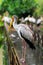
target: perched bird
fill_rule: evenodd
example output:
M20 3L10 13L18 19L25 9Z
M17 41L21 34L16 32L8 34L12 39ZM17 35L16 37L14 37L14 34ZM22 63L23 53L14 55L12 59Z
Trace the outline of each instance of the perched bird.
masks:
M24 17L23 17L18 20L22 23L26 22L24 20Z
M43 20L43 18L41 16L39 19L38 18L36 22L37 26L41 26L40 25Z
M14 15L13 18L14 16L13 26L14 28L17 32L20 38L23 39L23 37L27 39L27 40L31 42L32 45L31 39L32 40L33 40L33 36L34 32L25 24L17 24L17 16ZM31 47L31 45L29 45L32 49L35 49L34 45ZM25 40L25 39L24 38L24 40ZM27 41L26 40L26 42L27 42ZM29 44L30 44L30 43L29 42Z
M2 21L7 22L5 23L9 23L13 20L11 18L7 16L3 16Z
M17 24L17 19L19 18L15 15L12 17L14 18L13 25L14 28L17 32L23 43L23 47L26 48L26 41L27 43L31 49L35 49L35 48L34 44L30 41L33 40L33 34L34 34L32 30L25 24ZM24 59L25 57L25 50L27 49L23 50L24 54Z
M29 16L25 18L25 21L28 21L32 23L36 23L36 19L32 16L32 17Z
M11 18L7 16L3 16L2 21L4 21L5 24L6 22L9 26L10 25L9 27L8 25L8 30L9 30L12 24L13 25L12 21L11 23L12 19Z
M33 30L33 24L37 23L36 22L36 19L32 16L33 17L27 16L29 17L26 17L24 21L28 23L26 24L31 28L29 29Z

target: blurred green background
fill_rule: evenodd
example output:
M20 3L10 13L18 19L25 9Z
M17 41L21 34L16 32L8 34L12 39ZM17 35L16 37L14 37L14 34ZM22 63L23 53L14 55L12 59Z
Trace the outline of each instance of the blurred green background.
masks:
M32 16L33 14L36 18L36 15L38 17L42 15L43 15L43 0L0 0L0 14L2 14L6 11L7 11L11 14L9 15L15 14L19 16L25 15L26 16L30 14Z

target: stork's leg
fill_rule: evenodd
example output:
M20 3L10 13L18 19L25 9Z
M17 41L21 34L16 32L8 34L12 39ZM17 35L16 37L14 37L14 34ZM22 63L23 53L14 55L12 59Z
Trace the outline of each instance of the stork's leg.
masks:
M23 54L22 56L25 60L26 50L26 44L25 40L21 41L23 42L22 50Z
M26 44L25 40L22 40L22 57L21 61L25 62L26 52Z

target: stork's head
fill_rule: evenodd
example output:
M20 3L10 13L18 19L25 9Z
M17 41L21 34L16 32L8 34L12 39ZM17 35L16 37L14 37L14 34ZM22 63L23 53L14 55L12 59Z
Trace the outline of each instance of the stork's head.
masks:
M17 22L18 18L16 15L13 15L12 17L12 21L13 23L15 19Z

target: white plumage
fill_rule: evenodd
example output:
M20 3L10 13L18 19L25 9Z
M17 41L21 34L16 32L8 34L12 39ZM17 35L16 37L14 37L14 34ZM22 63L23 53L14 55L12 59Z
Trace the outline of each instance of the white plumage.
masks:
M25 21L28 21L32 23L36 23L36 19L33 17L27 17L26 16Z
M7 15L6 17L5 15L2 19L2 21L9 23L13 20L9 17Z
M24 17L23 17L18 20L22 23L26 22L24 20Z
M37 22L37 24L40 24L42 20L40 19L38 19Z

